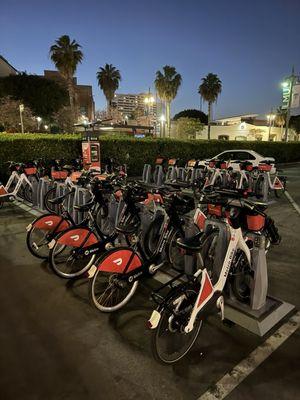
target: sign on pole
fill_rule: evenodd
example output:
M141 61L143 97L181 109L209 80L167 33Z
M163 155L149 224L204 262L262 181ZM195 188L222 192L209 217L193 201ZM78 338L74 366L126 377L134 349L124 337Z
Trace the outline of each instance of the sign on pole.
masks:
M24 110L24 104L20 104L19 107L20 112L23 112Z
M291 88L291 80L288 80L284 86L283 85L282 92L282 104L281 108L284 110L288 109L290 104Z

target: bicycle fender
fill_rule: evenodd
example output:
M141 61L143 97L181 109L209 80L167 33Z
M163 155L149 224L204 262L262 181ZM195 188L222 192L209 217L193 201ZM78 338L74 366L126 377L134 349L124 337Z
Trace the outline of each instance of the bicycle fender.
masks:
M58 233L63 231L70 227L70 223L66 220L64 220L62 216L51 214L43 216L42 216L34 221L34 222L27 227L26 230L30 230L32 226L33 227L34 227L41 230L48 231L52 231L56 230L57 232Z
M99 260L99 264L97 265L97 269L105 272L118 273L128 273L138 268L143 264L138 254L128 247L124 247L122 248L117 248L110 251L102 258Z
M88 228L72 228L63 233L57 238L57 242L68 246L76 247L80 247L82 246L84 248L92 245L98 242L98 240L95 234L91 232Z

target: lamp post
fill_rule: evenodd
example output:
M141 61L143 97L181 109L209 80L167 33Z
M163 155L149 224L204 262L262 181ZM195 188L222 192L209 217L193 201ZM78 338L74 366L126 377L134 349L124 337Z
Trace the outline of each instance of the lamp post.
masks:
M38 126L38 132L40 130L40 126L42 119L41 117L36 117L37 122Z
M269 126L268 141L270 141L271 137L271 128L275 118L275 113L274 115L271 110L271 113L272 114L267 115L267 119L268 119Z
M151 124L150 118L150 114L151 106L152 108L155 101L154 97L151 93L149 87L149 90L148 95L144 98L144 102L146 106L147 110L148 120L149 128Z
M24 105L22 104L19 105L20 118L21 126L21 130L22 134L24 134L24 130L23 117Z
M283 98L282 109L286 109L286 115L285 128L284 141L288 142L288 133L290 116L290 112L292 100L293 89L296 79L296 77L294 73L294 69L293 67L291 76L286 79L282 84L283 94Z

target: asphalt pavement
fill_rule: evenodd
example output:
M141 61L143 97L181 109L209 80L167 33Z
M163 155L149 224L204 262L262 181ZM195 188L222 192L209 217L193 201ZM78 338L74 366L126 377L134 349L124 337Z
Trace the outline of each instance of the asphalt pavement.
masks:
M154 306L149 298L152 282L146 282L139 287L137 295L124 309L109 315L100 313L88 303L87 280L65 281L54 275L46 263L36 259L28 252L25 242L25 227L34 218L16 205L9 204L0 210L0 366L0 398L4 400L68 400L87 399L98 400L123 399L182 400L197 399L266 339L260 338L240 327L224 325L217 317L209 318L195 346L186 358L174 366L164 366L157 363L152 357L150 349L150 333L145 324ZM283 239L281 244L273 248L268 255L269 287L270 294L296 305L300 310L300 217L285 197L270 205L269 213L275 220ZM299 397L300 381L299 357L300 351L300 335L298 330L229 395L227 399L293 399ZM300 206L300 166L285 168L288 179L288 191Z

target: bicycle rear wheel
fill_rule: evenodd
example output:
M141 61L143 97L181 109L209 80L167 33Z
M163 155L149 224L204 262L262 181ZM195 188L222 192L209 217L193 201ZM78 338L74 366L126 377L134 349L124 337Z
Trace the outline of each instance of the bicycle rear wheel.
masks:
M188 322L193 307L197 297L197 293L193 287L189 287L183 291L177 288L172 290L173 291L161 312L160 320L156 329L152 331L153 333L151 339L151 347L154 358L161 363L166 364L172 364L177 362L187 354L194 344L200 332L202 325L202 320L199 318L196 319L192 331L187 334L184 329Z

